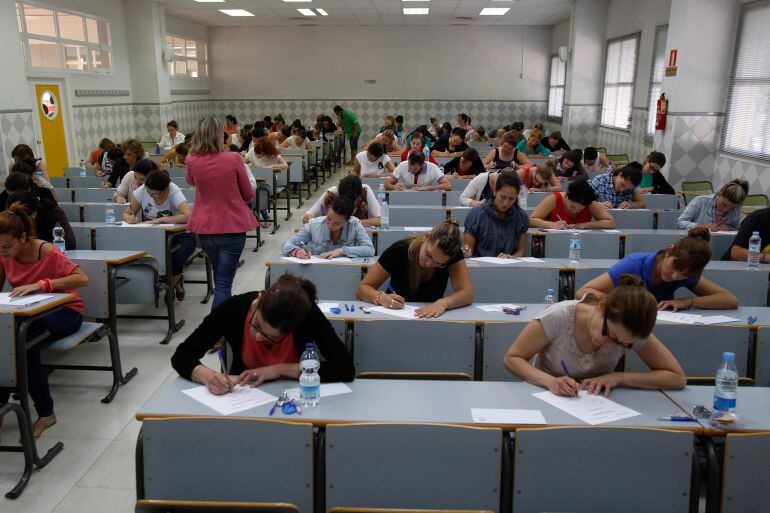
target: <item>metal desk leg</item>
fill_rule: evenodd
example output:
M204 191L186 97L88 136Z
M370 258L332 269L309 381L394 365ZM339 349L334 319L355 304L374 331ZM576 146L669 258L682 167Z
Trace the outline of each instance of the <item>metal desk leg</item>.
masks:
M715 445L711 437L703 437L703 446L706 454L707 470L707 480L706 513L718 513L720 509L721 485L721 466L716 451Z
M109 298L108 301L108 336L110 348L110 354L113 377L113 384L110 393L100 402L105 403L111 402L117 392L119 386L127 383L136 375L138 371L136 367L132 368L127 374L123 375L117 332L116 292L117 284L117 279L116 275L120 267L121 266L110 266L108 289Z
M5 494L5 498L12 499L18 498L24 490L30 479L34 466L34 459L32 449L34 441L31 437L31 432L28 428L30 424L28 422L27 417L22 407L14 403L8 403L0 407L0 420L12 411L16 414L18 424L22 439L20 446L0 446L0 452L23 452L25 461L24 469L19 481L11 490Z
M136 482L137 500L145 499L144 482L144 472L143 449L143 426L138 433L135 451L135 468Z

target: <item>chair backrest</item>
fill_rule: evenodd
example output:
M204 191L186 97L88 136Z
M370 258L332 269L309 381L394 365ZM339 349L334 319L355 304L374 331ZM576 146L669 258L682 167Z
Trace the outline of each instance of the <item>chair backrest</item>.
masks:
M595 148L599 154L607 154L607 148L605 147L595 147Z
M74 192L74 202L83 203L99 203L106 202L113 199L115 189L110 188L106 189L96 188L73 188L69 190Z
M770 479L770 468L767 464L770 459L770 433L758 433L754 434L727 434L724 452L724 470L722 492L722 513L740 513L764 509L759 505L767 503L766 485Z
M766 208L770 206L770 202L765 194L749 194L746 198L742 206L742 211L749 213L761 208Z
M646 194L644 196L646 208L654 210L674 210L679 208L678 197L672 194Z
M420 206L396 205L389 208L389 225L393 227L418 226L435 226L446 220L446 208L442 206L432 206L426 207Z
M622 513L645 511L660 513L686 512L689 508L694 447L692 433L650 429L591 427L520 429L516 431L516 440L514 464L514 512L568 511L572 513L585 513L603 511ZM597 487L596 476L602 476L602 483ZM558 483L557 487L543 485L545 483Z
M143 500L138 500L135 509L135 513L301 513L296 505L287 503L221 502L207 501L144 500Z
M446 381L473 381L472 376L466 373L436 372L362 372L357 374L356 379L378 379L401 380L426 380L433 381L437 380Z
M628 154L615 154L611 155L606 155L607 159L612 163L619 167L627 165L630 161Z
M454 189L454 183L453 185L453 190L445 191L445 197L444 204L447 206L460 206L460 198L464 190L464 187L459 189ZM467 180L465 180L466 183L460 185L467 185Z
M268 262L266 277L266 286L276 282L280 276L287 272L299 277L307 279L315 285L318 297L337 300L356 300L355 290L362 278L362 269L360 265L352 265L348 263L312 264L298 264L286 261Z
M443 191L390 191L388 194L388 199L389 205L423 205L428 206L430 205L439 206L443 205Z
M329 513L492 513L491 511L483 510L456 510L444 509L440 510L432 509L410 509L370 508L344 508L338 507L329 509Z
M714 191L713 184L707 180L701 181L685 181L680 184L685 205L694 197L702 195L712 194Z
M143 441L141 466L145 499L166 500L287 503L296 504L301 512L313 511L313 458L314 438L312 425L268 420L212 417L197 418L147 419L143 424ZM200 471L202 461L207 472Z
M500 499L501 452L503 439L501 430L494 428L475 428L439 425L381 424L368 423L344 425L328 425L326 435L326 508L343 507L461 509L499 511Z

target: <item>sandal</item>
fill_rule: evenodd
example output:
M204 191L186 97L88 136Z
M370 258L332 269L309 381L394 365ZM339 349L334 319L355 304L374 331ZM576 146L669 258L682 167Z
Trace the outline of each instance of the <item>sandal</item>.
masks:
M32 434L34 439L38 440L44 431L57 423L57 420L55 414L46 417L42 417L38 418L35 422L32 427Z
M174 286L175 293L175 297L177 301L183 301L186 296L186 292L184 288L184 279L181 275Z

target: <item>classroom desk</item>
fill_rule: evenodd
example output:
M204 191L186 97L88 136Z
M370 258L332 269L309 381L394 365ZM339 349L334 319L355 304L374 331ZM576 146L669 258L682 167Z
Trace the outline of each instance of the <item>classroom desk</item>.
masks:
M41 468L48 464L63 448L62 442L57 442L42 457L38 454L36 442L32 436L32 419L28 389L26 354L27 350L36 345L47 336L47 331L28 340L28 330L33 322L63 307L64 304L75 297L71 294L53 294L54 297L26 307L0 306L0 342L5 348L0 354L0 386L18 392L20 397L20 407L14 408L18 420L22 441L21 446L0 446L0 452L23 452L25 457L25 466L21 479L13 489L6 494L6 498L16 498L22 493L30 478L34 468Z
M621 229L624 242L624 255L636 252L651 251L658 251L686 236L687 230L666 229L650 230L626 229ZM729 232L711 232L712 260L720 260L725 252L730 248L735 237L735 233Z
M736 412L741 422L725 425L721 425L708 419L700 421L704 429L704 433L713 436L722 436L728 433L770 432L770 388L764 387L739 387L738 391ZM689 385L681 390L664 391L666 395L684 411L691 413L694 406L702 405L713 411L714 386L695 386Z
M362 422L387 422L438 423L468 426L498 427L508 431L531 426L514 424L474 424L470 408L493 408L536 409L542 411L548 426L585 426L586 424L532 395L545 389L523 382L510 383L496 382L358 379L347 384L354 393L323 398L317 408L305 408L301 416L284 414L277 410L271 418L269 413L272 403L238 413L239 418L267 418L297 422L309 422L316 426ZM670 415L677 407L660 391L619 388L612 391L611 399L643 414L606 425L619 426L666 428L701 433L703 428L696 423L662 421L657 418ZM198 416L219 417L217 413L181 392L199 385L179 377L163 385L136 414L137 419ZM260 389L277 396L284 389L298 386L296 381L279 381L264 384Z
M572 232L570 230L544 231L537 229L527 231L528 245L531 256L542 258L569 258L569 241ZM617 231L592 230L580 233L582 244L582 258L605 258L610 259L622 254L621 232Z

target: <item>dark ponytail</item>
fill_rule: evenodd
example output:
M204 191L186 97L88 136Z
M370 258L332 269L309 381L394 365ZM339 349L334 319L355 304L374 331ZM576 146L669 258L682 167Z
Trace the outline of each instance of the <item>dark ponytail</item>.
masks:
M35 227L31 220L30 216L27 215L25 207L19 202L12 202L5 211L0 212L0 234L8 235L15 239L21 239L23 233L27 235L28 240L36 237L36 232Z
M710 231L704 227L694 227L689 230L687 236L679 240L667 251L667 255L674 257L674 265L677 270L691 277L699 277L710 260L712 256L712 249L709 242L711 235Z
M618 287L614 288L606 297L604 301L604 314L607 319L622 325L636 337L647 338L655 326L657 315L657 302L655 298L646 288L641 278L635 275L623 274L620 278Z

